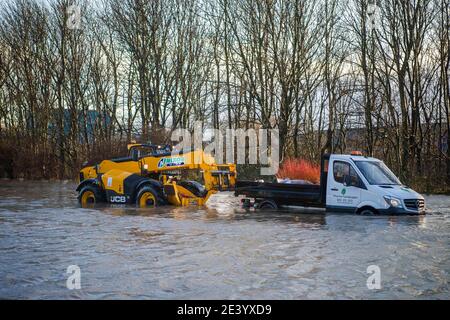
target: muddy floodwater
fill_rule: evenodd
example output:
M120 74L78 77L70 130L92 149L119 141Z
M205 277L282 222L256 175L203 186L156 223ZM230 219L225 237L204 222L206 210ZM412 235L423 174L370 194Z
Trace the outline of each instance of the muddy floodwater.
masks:
M186 208L164 207L149 209L106 205L91 209L81 209L77 203L74 182L50 182L3 181L0 185L0 298L5 299L225 299L382 299L390 298L449 299L450 247L450 197L437 195L425 196L430 213L426 216L377 217L338 214L306 213L300 210L287 212L264 212L246 211L240 208L239 200L230 193L215 194L204 208L190 207ZM69 265L80 267L80 290L69 290L65 284L69 276L66 272ZM368 290L367 283L369 266L379 266L381 289Z

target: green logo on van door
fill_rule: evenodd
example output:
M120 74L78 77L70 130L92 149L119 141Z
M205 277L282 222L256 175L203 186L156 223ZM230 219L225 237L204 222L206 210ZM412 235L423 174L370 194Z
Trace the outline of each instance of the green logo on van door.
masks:
M341 191L341 194L344 195L346 194L346 190L344 187Z

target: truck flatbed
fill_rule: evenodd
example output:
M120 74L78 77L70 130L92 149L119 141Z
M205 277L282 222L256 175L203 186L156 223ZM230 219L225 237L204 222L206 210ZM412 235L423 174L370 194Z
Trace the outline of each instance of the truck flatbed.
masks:
M308 206L315 207L323 207L322 194L320 185L310 184L278 183L246 181L238 180L235 187L235 196L243 195L249 198L265 200L272 200L278 205Z
M401 183L392 171L379 159L364 156L359 152L353 152L349 155L324 154L321 160L319 184L297 183L305 181L292 181L280 183L245 181L237 181L235 185L235 196L243 196L242 203L244 208L267 209L276 209L282 206L291 206L323 208L331 212L343 212L361 214L406 214L411 215L424 214L426 210L424 197Z

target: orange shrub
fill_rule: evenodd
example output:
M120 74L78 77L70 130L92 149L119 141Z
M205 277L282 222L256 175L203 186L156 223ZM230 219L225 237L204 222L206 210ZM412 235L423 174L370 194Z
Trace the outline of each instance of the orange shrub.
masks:
M306 180L316 184L320 183L320 166L311 163L305 160L301 159L290 158L283 161L278 172L276 176L281 179L286 178L293 180Z

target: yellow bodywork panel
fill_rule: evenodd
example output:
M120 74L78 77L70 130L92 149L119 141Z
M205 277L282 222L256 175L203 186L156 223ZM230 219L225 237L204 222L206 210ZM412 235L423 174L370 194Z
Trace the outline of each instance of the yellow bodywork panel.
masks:
M132 173L115 169L113 169L102 175L102 182L105 188L105 189L113 191L117 193L118 194L124 194L124 186L123 184L125 179L132 174Z
M98 165L96 170L95 166L91 166L83 168L80 172L82 172L85 179L93 178L97 178L97 173L105 173L114 170L124 171L130 173L140 173L141 171L140 166L140 162L136 161L116 162L109 160L104 160Z
M102 173L105 173L111 170L116 170L125 171L129 173L138 173L141 171L139 162L137 161L133 161L119 162L119 163L108 160L103 160L98 167L98 171Z
M173 205L180 206L193 205L204 205L211 195L219 191L232 190L236 182L236 168L235 164L217 164L213 156L205 153L201 150L196 150L180 154L173 153L170 155L160 155L154 154L141 157L135 161L125 159L125 161L115 160L104 160L100 164L83 168L80 172L83 179L98 179L99 175L104 189L113 191L119 195L124 195L124 180L128 177L133 174L154 179L158 179L164 184L164 192L168 201ZM195 195L187 189L176 183L176 179L168 178L178 174L173 172L197 170L202 174L205 188L207 192L201 197ZM131 144L129 149L140 145L138 144Z
M141 159L143 166L151 173L159 173L164 174L165 171L182 170L200 170L203 174L205 186L206 190L219 189L225 189L234 187L236 180L236 166L233 164L226 164L220 165L216 164L214 157L200 150L196 150L184 154L160 157L145 157ZM228 171L231 174L218 174L224 170Z
M217 192L213 190L209 190L204 197L199 197L195 195L191 192L185 188L179 185L175 182L170 182L165 184L164 185L164 189L166 193L169 203L176 206L183 206L194 205L203 206L207 201L212 194Z
M97 177L95 168L93 167L95 166L90 166L88 167L84 167L84 168L80 170L80 172L83 176L84 180L87 179L92 179ZM80 181L81 183L81 178Z

